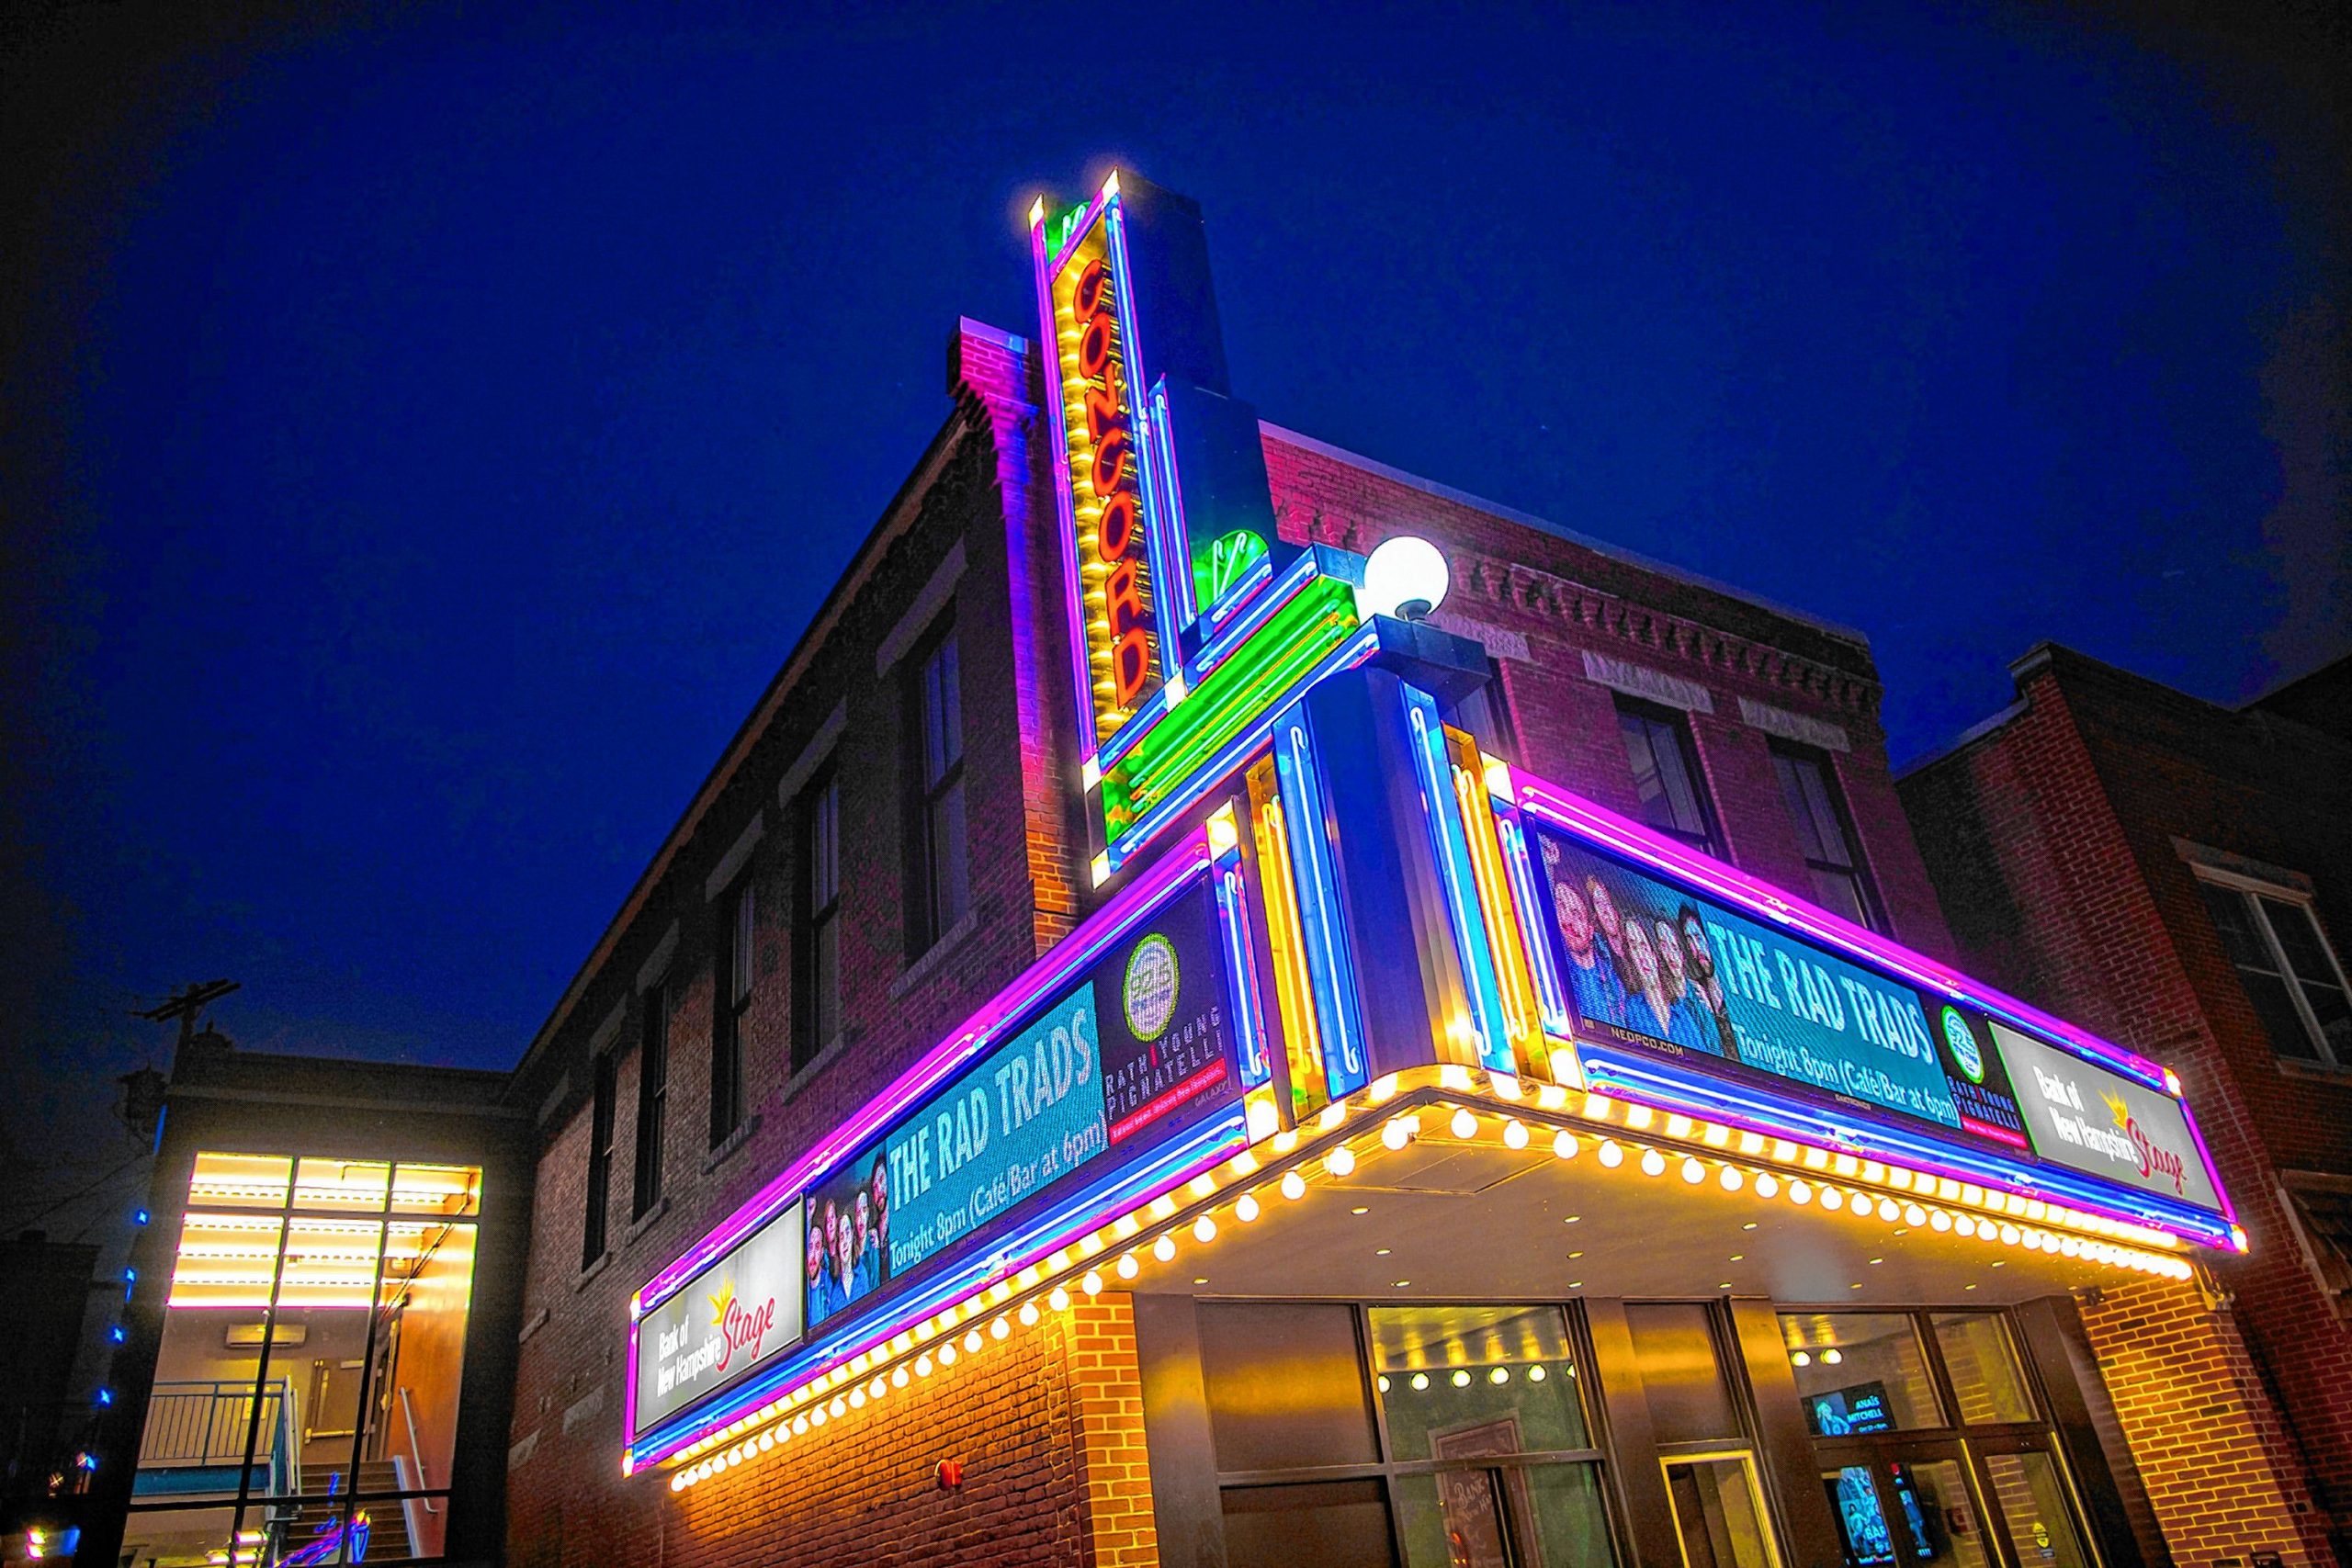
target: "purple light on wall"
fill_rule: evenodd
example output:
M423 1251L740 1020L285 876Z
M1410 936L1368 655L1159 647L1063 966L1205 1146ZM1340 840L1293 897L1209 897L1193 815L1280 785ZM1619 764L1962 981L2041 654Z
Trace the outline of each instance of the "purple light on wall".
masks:
M792 1163L676 1260L659 1272L639 1292L640 1311L656 1305L719 1256L790 1203L808 1182L847 1155L988 1046L1019 1016L1076 976L1137 921L1194 878L1211 872L1211 856L1204 827L1185 838L1046 954L834 1131Z

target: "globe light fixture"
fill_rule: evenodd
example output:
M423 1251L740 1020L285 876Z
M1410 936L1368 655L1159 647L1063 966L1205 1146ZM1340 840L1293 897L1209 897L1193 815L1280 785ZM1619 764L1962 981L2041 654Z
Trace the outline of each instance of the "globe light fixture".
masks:
M1412 535L1391 537L1374 547L1366 561L1364 585L1359 595L1360 606L1366 615L1387 615L1408 620L1423 619L1442 603L1450 584L1450 573L1443 555L1430 541Z

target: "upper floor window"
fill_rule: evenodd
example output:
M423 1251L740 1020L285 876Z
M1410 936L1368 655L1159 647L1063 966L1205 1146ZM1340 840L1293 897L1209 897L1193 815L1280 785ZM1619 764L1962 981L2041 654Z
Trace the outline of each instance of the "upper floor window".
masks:
M1632 770L1643 819L1651 826L1713 857L1725 858L1686 716L1672 710L1622 697L1616 702L1619 726Z
M1815 902L1857 924L1883 931L1884 919L1864 866L1849 813L1826 753L1775 740L1770 749L1772 763L1810 874Z
M656 984L643 994L633 1190L632 1218L642 1217L657 1204L662 1192L668 1077L668 1008L666 982Z
M911 879L915 895L910 912L910 951L925 952L965 916L968 907L964 748L957 644L952 622L944 622L929 636L916 656L909 705L913 744L914 819L910 826Z
M801 892L795 939L795 970L793 1067L804 1067L839 1034L841 1028L839 802L838 778L830 766L802 793L797 812L797 852Z
M607 1209L616 1120L616 1065L612 1051L598 1054L594 1066L582 1261L583 1269L604 1257L607 1247Z
M2308 897L2286 889L2199 869L2199 888L2223 946L2278 1056L2335 1066L2352 1067L2352 998L2341 964L2318 924Z
M741 1125L745 1112L743 1032L752 989L755 953L755 897L752 875L747 870L719 901L714 971L709 1140L715 1148Z

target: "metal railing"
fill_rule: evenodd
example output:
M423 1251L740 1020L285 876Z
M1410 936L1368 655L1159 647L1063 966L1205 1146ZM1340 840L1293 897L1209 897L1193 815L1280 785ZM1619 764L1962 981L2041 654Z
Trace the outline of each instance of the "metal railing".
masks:
M283 1379L257 1387L250 1381L160 1382L153 1386L140 1451L139 1467L141 1472L241 1466L257 1397L263 1407L253 1462L268 1467L267 1489L274 1494L300 1489L299 1448L294 1437L294 1403L289 1382Z

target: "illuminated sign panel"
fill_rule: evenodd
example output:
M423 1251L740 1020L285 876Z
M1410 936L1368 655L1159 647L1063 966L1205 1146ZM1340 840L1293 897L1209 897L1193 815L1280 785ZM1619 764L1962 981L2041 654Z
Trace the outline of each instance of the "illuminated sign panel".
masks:
M1158 685L1158 620L1154 609L1136 401L1130 381L1131 336L1123 276L1113 253L1114 207L1107 201L1052 263L1047 287L1058 368L1057 425L1064 446L1064 469L1058 477L1065 530L1077 570L1080 628L1096 741L1110 739Z
M1211 884L1205 879L1116 942L1073 983L1034 1009L1021 1026L832 1168L809 1192L808 1316L811 1328L920 1274L979 1235L995 1235L1000 1220L1106 1155L1148 1145L1238 1100L1242 1089L1232 1060L1227 966Z
M2222 1213L2222 1203L2180 1104L2170 1097L2036 1041L1995 1020L1991 1029L2012 1077L2034 1149L2041 1157L2084 1173L2187 1202L2209 1212Z
M1984 1047L1984 1021L1828 950L1739 913L1696 889L1678 886L1546 829L1533 834L1550 908L1544 924L1571 1010L1588 1035L1737 1074L1759 1074L2018 1150L2026 1147L2022 1122L2001 1065Z
M796 1202L695 1276L683 1289L643 1315L638 1325L633 1438L668 1416L743 1377L799 1340L802 1327L803 1206Z

